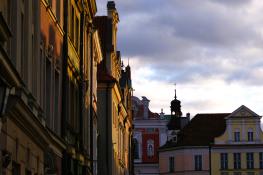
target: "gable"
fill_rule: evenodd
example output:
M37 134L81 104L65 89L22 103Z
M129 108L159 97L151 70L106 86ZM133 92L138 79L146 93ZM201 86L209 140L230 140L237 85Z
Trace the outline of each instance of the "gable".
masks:
M228 116L227 115L226 119L235 118L249 118L251 117L260 118L260 116L248 108L246 106L242 105Z

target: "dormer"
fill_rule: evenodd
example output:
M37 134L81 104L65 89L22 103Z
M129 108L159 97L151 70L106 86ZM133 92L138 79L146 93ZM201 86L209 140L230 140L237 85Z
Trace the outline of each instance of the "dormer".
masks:
M261 129L260 122L261 116L260 116L245 106L243 105L237 109L225 118L226 124L226 129L224 133L224 134L219 137L215 138L215 143L218 144L262 144L263 142L263 134Z

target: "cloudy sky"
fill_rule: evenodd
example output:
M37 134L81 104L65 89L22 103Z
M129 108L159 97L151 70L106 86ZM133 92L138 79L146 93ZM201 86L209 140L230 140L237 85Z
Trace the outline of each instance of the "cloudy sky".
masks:
M150 105L153 112L160 112L162 107L165 113L169 113L170 102L174 96L174 85L176 82L177 96L182 104L182 110L184 114L188 112L192 114L208 112L231 112L243 104L251 109L260 115L263 115L263 0L115 0L120 19L118 30L118 50L120 50L126 65L129 57L132 72L134 95L139 97L144 96L151 100ZM97 0L98 11L98 15L105 15L107 0Z

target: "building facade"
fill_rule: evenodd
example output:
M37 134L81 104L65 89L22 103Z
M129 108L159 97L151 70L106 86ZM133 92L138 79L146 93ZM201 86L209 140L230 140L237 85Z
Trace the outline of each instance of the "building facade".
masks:
M238 175L242 174L253 175L263 175L263 135L260 123L261 116L258 115L245 106L243 105L236 110L225 118L226 128L224 133L218 137L214 138L214 143L211 147L211 172L215 175L219 175L223 174L228 175Z
M212 114L197 114L183 130L179 133L177 142L168 141L164 146L160 148L159 154L160 160L159 158L160 174L202 174L207 175L211 174L230 175L243 175L251 174L258 175L262 174L262 132L260 126L260 119L261 117L243 105L232 113Z
M0 174L97 174L97 157L97 65L102 61L102 52L98 32L94 29L93 20L97 10L95 0L74 1L38 0L12 1L4 0L0 5L0 33L1 47L0 68L1 122L0 143L1 159Z
M128 65L125 69L122 64L120 51L117 51L117 25L119 21L119 18L117 10L113 1L109 1L107 5L107 16L99 16L95 18L95 25L98 30L101 41L103 57L103 61L98 66L98 110L98 175L106 175L131 174L131 166L130 162L131 158L131 141L132 135L131 130L132 126L131 111L131 95L132 91L130 71L130 67Z
M143 96L141 101L139 98L133 96L132 100L133 110L134 128L133 133L134 155L134 174L159 174L158 157L158 148L166 143L167 139L167 125L168 121L163 118L157 113L152 113L149 109L149 104L150 100Z

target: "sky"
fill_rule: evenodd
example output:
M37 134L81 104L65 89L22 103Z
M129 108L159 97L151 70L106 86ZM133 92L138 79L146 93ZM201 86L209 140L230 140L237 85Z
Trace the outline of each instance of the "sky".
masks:
M243 104L258 114L263 115L263 0L115 0L117 10L119 14L120 22L118 26L117 46L120 51L125 64L128 65L128 58L132 71L132 81L134 90L134 95L138 97L145 96L150 100L150 109L154 112L160 113L162 107L167 115L170 113L170 102L174 97L175 82L176 84L177 97L181 102L183 115L189 112L191 116L198 113L213 113L232 112ZM98 15L105 15L107 0L97 0Z

